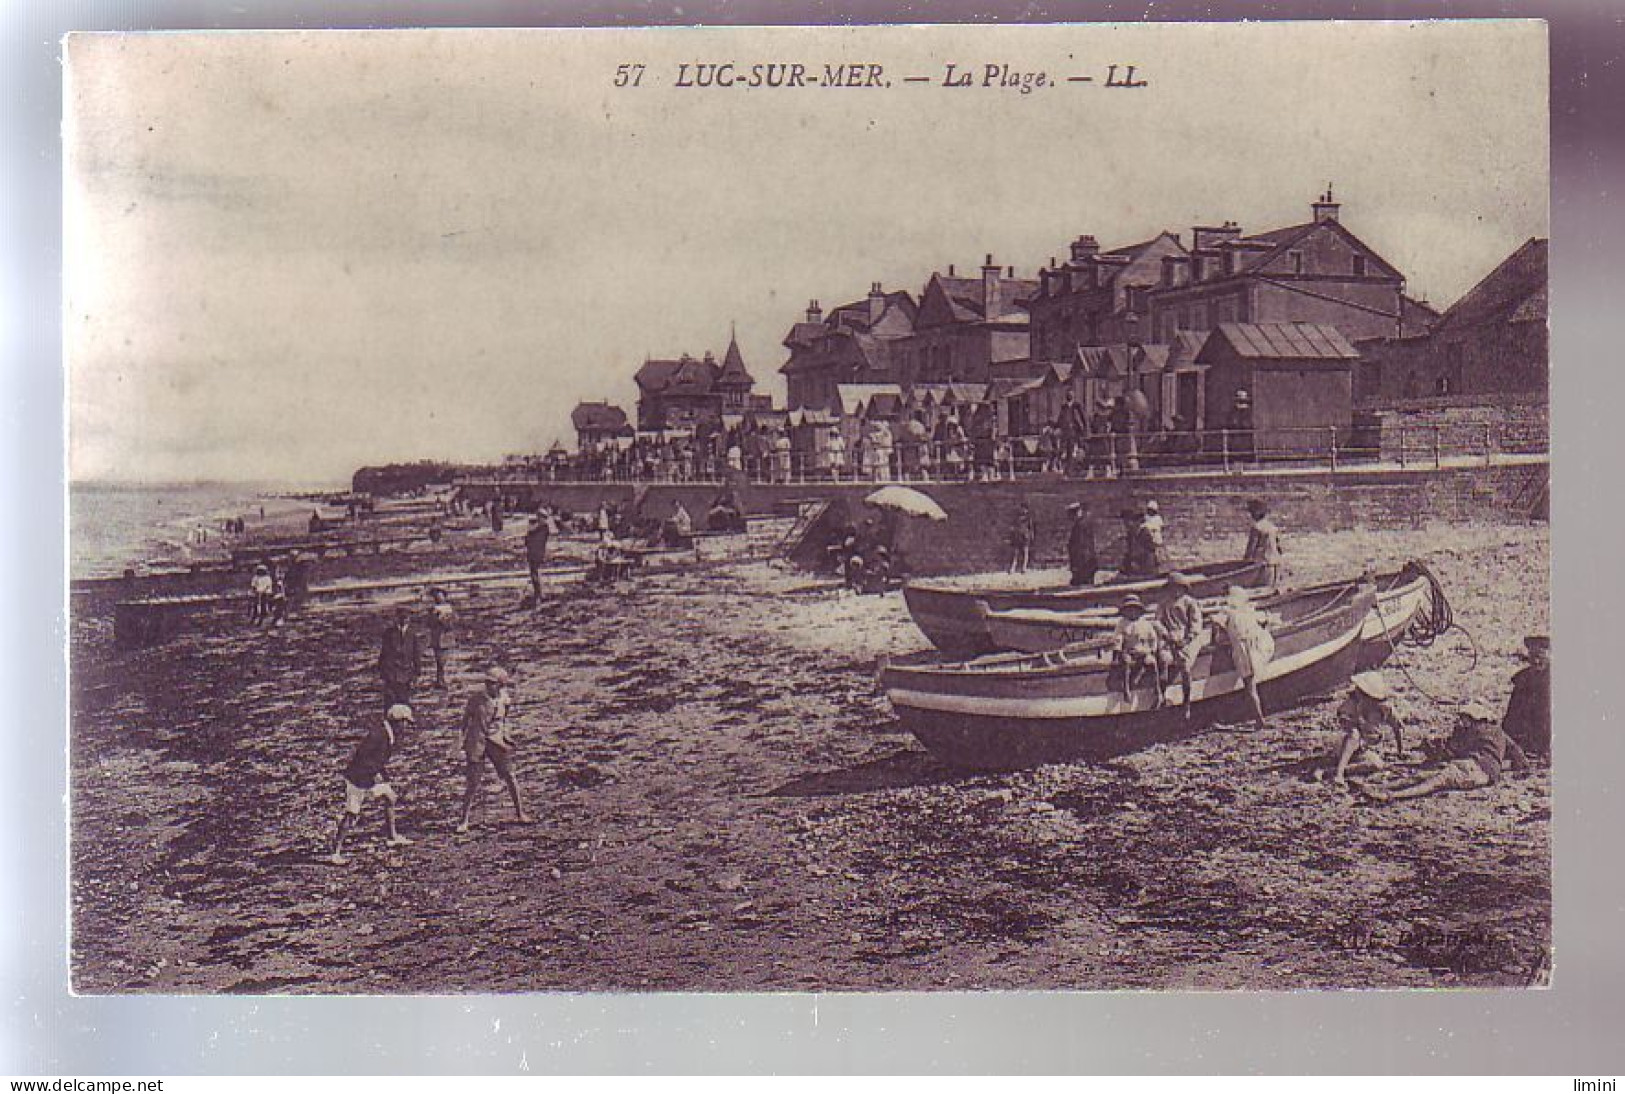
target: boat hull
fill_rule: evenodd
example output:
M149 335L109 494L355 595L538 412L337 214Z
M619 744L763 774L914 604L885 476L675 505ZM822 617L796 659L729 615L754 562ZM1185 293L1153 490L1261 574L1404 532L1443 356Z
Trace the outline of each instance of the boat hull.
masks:
M964 657L993 652L1000 648L990 634L986 617L988 610L1037 609L1072 611L1113 607L1129 595L1152 596L1165 585L1165 577L1157 576L1091 586L1050 586L1028 589L985 587L940 580L913 581L904 586L904 597L913 620L934 647L947 654ZM1192 594L1204 598L1221 594L1231 585L1253 587L1263 583L1266 568L1260 563L1235 560L1190 568L1183 571L1193 578Z
M1396 644L1409 630L1429 600L1431 587L1425 576L1402 574L1405 580L1390 588L1382 588L1375 604L1362 629L1360 657L1358 671L1366 671L1380 667L1392 656Z
M1109 635L1116 622L1115 614L1104 612L1087 616L1077 612L1023 611L989 611L984 621L990 643L995 650L1035 653L1057 650L1070 645L1100 640ZM1406 569L1376 578L1377 599L1361 633L1360 669L1377 668L1391 656L1396 642L1405 634L1428 600L1430 588L1426 577Z
M1156 708L1152 688L1142 688L1125 699L1112 686L1105 656L1086 657L1079 665L1052 667L1045 658L1020 659L1008 670L990 671L976 666L893 666L882 672L882 683L902 725L931 752L954 766L980 770L1011 770L1047 763L1107 758L1156 743L1183 738L1217 724L1251 722L1251 704L1223 643L1204 651L1193 672L1193 697L1188 718L1177 683L1164 690L1165 707ZM1335 691L1359 668L1364 624L1375 600L1370 589L1362 589L1327 611L1279 635L1277 654L1260 674L1259 692L1266 711L1283 709Z

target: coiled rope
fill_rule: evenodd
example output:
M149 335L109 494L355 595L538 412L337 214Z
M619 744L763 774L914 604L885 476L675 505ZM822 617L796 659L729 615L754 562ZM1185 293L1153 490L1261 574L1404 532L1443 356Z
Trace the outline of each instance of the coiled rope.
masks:
M1402 673L1417 691L1432 702L1445 702L1441 698L1432 694L1412 675L1401 652L1402 647L1428 648L1450 631L1458 631L1466 638L1472 653L1472 661L1469 671L1476 670L1480 655L1479 648L1471 633L1455 621L1453 611L1440 581L1425 563L1415 559L1407 561L1402 573L1413 573L1426 579L1428 586L1427 599L1406 630L1396 638L1384 616L1380 599L1374 609L1383 627L1384 635Z

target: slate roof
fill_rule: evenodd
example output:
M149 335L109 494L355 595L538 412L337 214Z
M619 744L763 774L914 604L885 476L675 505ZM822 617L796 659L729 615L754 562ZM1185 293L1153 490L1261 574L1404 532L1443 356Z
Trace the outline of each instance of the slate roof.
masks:
M1105 346L1077 346L1074 370L1081 367L1087 375L1098 377L1122 377L1128 374L1128 348L1122 345ZM1145 344L1140 347L1136 362L1136 370L1140 373L1163 371L1166 367L1169 355L1169 346L1162 344Z
M1022 320L1025 316L1008 310L992 317L986 314L983 278L950 277L936 273L936 278L949 300L954 320L958 322L974 322L999 319ZM1019 303L1037 295L1039 287L1038 280L1006 277L1001 275L1001 300L1008 308L1019 308Z
M754 386L754 380L745 365L735 337L731 336L729 345L725 353L720 371L716 378L718 383L727 383L745 386Z
M582 402L571 413L572 424L578 432L586 430L611 431L618 431L627 427L628 421L626 414L621 408L604 402Z
M673 359L647 359L639 369L634 378L639 388L645 391L655 391L664 390L670 383L673 377L681 366L682 361Z
M809 345L829 332L824 324L802 321L794 324L785 339L783 344L788 346Z
M1301 322L1255 324L1245 323L1221 323L1207 341L1199 356L1201 360L1210 360L1220 339L1228 343L1237 356L1246 359L1333 360L1358 360L1359 353L1337 328L1331 325Z
M866 296L864 299L841 305L831 311L825 320L825 327L843 326L866 332L870 328L869 301ZM914 300L907 291L897 290L883 294L888 308L895 306L901 308L912 322L917 309Z
M1548 240L1532 237L1480 281L1459 300L1445 311L1433 328L1433 334L1444 334L1487 325L1517 322L1544 322L1546 318Z

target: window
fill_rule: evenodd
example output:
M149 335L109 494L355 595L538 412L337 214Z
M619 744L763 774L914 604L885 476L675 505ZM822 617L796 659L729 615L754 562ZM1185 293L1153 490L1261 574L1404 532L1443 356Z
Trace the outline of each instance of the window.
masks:
M1357 254L1353 256L1353 275L1358 278L1362 278L1366 276L1366 256Z
M1303 254L1299 251L1290 251L1289 256L1293 274L1303 274Z

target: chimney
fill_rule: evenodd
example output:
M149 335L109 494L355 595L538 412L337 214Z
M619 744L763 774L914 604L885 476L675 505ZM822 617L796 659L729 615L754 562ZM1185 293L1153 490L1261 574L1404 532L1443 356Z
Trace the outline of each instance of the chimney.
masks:
M1002 296L1001 267L994 263L993 256L988 253L982 268L983 296L984 300L984 318L990 320L1003 313Z
M1083 262L1086 258L1098 254L1100 249L1096 238L1091 235L1080 235L1070 246L1072 262Z
M948 267L947 274L949 278L956 276L955 272L955 268L954 264L950 263Z
M806 313L806 322L813 324L819 324L822 320L822 314L820 305L817 299L812 299L809 303Z
M1241 238L1241 228L1232 221L1227 221L1221 226L1194 226L1192 230L1192 251L1213 249L1224 242Z
M1314 223L1320 223L1328 221L1337 222L1339 218L1339 204L1334 201L1332 186L1329 182L1326 191L1320 199L1312 204L1313 218Z
M868 300L868 315L870 324L873 325L879 321L885 309L886 299L881 282L877 281L871 284Z

